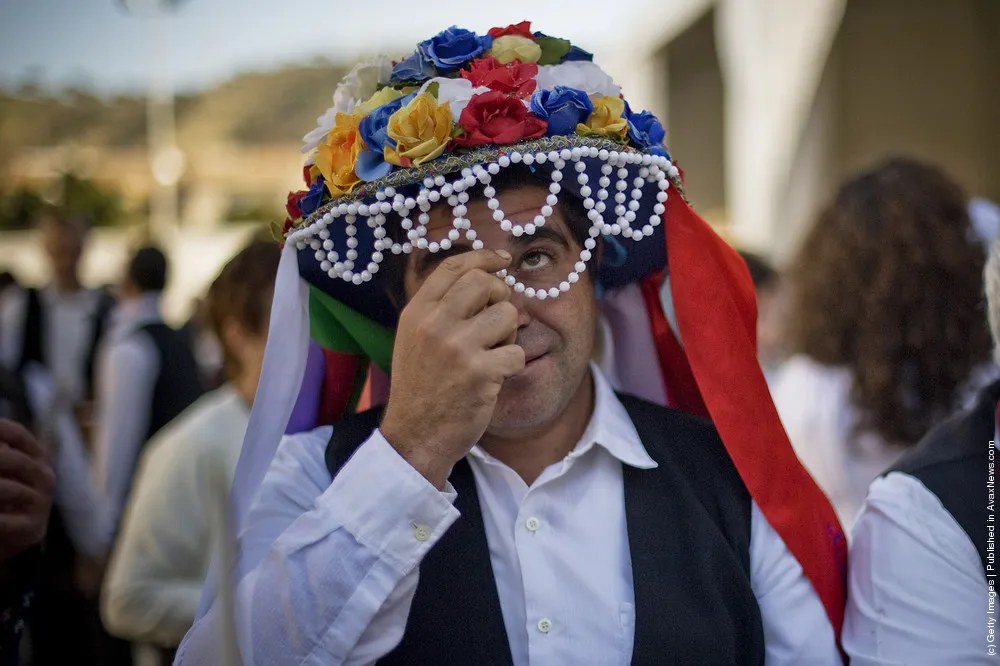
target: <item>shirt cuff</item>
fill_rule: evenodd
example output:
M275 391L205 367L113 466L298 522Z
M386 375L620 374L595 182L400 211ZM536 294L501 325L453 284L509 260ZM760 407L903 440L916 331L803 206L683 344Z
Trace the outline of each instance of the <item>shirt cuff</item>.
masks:
M398 454L379 431L375 430L339 471L330 486L317 500L317 508L332 512L356 540L388 560L404 575L416 568L424 556L460 515L452 504L457 495L450 483L441 492Z

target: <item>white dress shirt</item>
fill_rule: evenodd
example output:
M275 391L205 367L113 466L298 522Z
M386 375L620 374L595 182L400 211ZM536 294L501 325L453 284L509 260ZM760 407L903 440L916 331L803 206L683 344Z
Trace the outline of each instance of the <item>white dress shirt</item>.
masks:
M212 524L213 506L227 497L249 418L248 405L235 389L228 384L200 398L151 440L141 459L116 546L103 586L102 617L109 630L123 638L170 647L176 646L194 621L202 586L213 550L213 539L220 534L220 526Z
M98 355L97 394L98 411L97 434L94 450L93 474L95 486L105 499L112 525L117 525L131 486L132 476L140 449L146 438L150 421L153 394L160 369L159 353L152 339L145 335L135 335L137 329L144 325L162 321L159 293L150 293L124 303L114 312L111 334L102 345Z
M996 623L1000 615L1000 601L994 597L993 613L989 613L989 592L980 557L973 542L932 492L913 476L894 471L873 483L855 526L850 553L848 602L842 639L853 666L939 666L946 665L974 666L1000 663L1000 628Z
M85 397L86 379L86 362L93 333L93 318L100 301L100 291L90 289L83 289L70 293L61 292L51 285L40 290L39 295L45 318L45 339L43 345L46 367L51 374L57 392L73 403ZM28 297L25 289L13 288L5 291L0 306L0 363L15 371L22 353L24 320L27 314Z
M858 415L851 398L853 379L850 370L821 364L804 355L795 355L782 365L770 386L774 403L797 456L829 499L845 532L849 534L864 501L868 487L877 477L896 462L906 449L888 444L876 433L857 430Z
M245 569L252 570L238 585L236 606L241 649L246 666L370 664L393 649L402 638L418 578L420 561L458 517L451 485L441 493L394 451L378 430L362 445L332 482L323 458L332 430L326 427L283 439L247 520L241 543ZM625 518L622 464L646 469L657 464L648 456L626 411L595 367L596 408L582 439L566 458L548 467L530 487L512 470L477 447L467 456L475 478L505 627L515 665L629 664L633 648L634 596ZM762 614L768 664L823 665L841 663L824 609L797 562L754 504L750 551L751 583ZM176 663L187 666L216 664L217 625L214 607L187 636Z

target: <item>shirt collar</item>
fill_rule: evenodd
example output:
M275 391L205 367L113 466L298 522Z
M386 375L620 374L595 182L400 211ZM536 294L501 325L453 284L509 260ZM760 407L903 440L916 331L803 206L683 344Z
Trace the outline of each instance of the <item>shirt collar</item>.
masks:
M114 319L116 328L130 328L147 323L160 320L162 317L160 313L161 292L147 292L135 298L122 302L115 311Z
M595 392L594 410L584 434L571 452L564 459L570 461L585 455L596 445L601 447L622 463L640 469L651 469L659 466L649 455L642 443L631 419L606 378L598 366L592 363L591 368ZM475 457L489 461L490 457L477 443L469 453Z

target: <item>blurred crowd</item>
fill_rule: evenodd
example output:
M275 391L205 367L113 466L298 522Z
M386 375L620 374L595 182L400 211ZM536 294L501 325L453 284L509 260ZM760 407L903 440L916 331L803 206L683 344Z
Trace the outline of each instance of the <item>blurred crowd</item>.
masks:
M9 273L0 274L0 417L20 424L41 442L54 474L51 512L43 542L2 551L4 635L21 639L21 663L33 665L166 663L194 620L209 562L225 531L219 526L261 371L280 248L272 241L253 241L224 266L185 327L173 328L164 321L159 304L173 268L158 247L136 249L116 285L96 288L81 283L80 261L87 244L87 221L52 207L33 220L52 276L47 284L27 287ZM893 158L847 179L820 212L793 260L779 268L754 253L743 254L758 291L758 352L776 405L797 454L829 498L848 533L872 483L939 422L1000 376L992 355L983 284L984 265L1000 224L1000 209L988 202L968 200L960 185L932 164Z

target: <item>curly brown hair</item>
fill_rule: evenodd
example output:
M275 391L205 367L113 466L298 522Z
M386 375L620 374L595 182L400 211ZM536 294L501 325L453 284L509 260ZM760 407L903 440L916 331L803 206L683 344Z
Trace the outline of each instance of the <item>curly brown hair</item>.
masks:
M827 365L845 367L854 373L852 400L860 417L858 428L876 432L887 442L905 446L913 445L935 422L954 408L958 395L976 366L988 360L990 345L983 308L982 277L985 254L973 235L965 194L938 168L909 159L893 158L847 181L818 217L790 270L794 288L790 341L793 349Z

